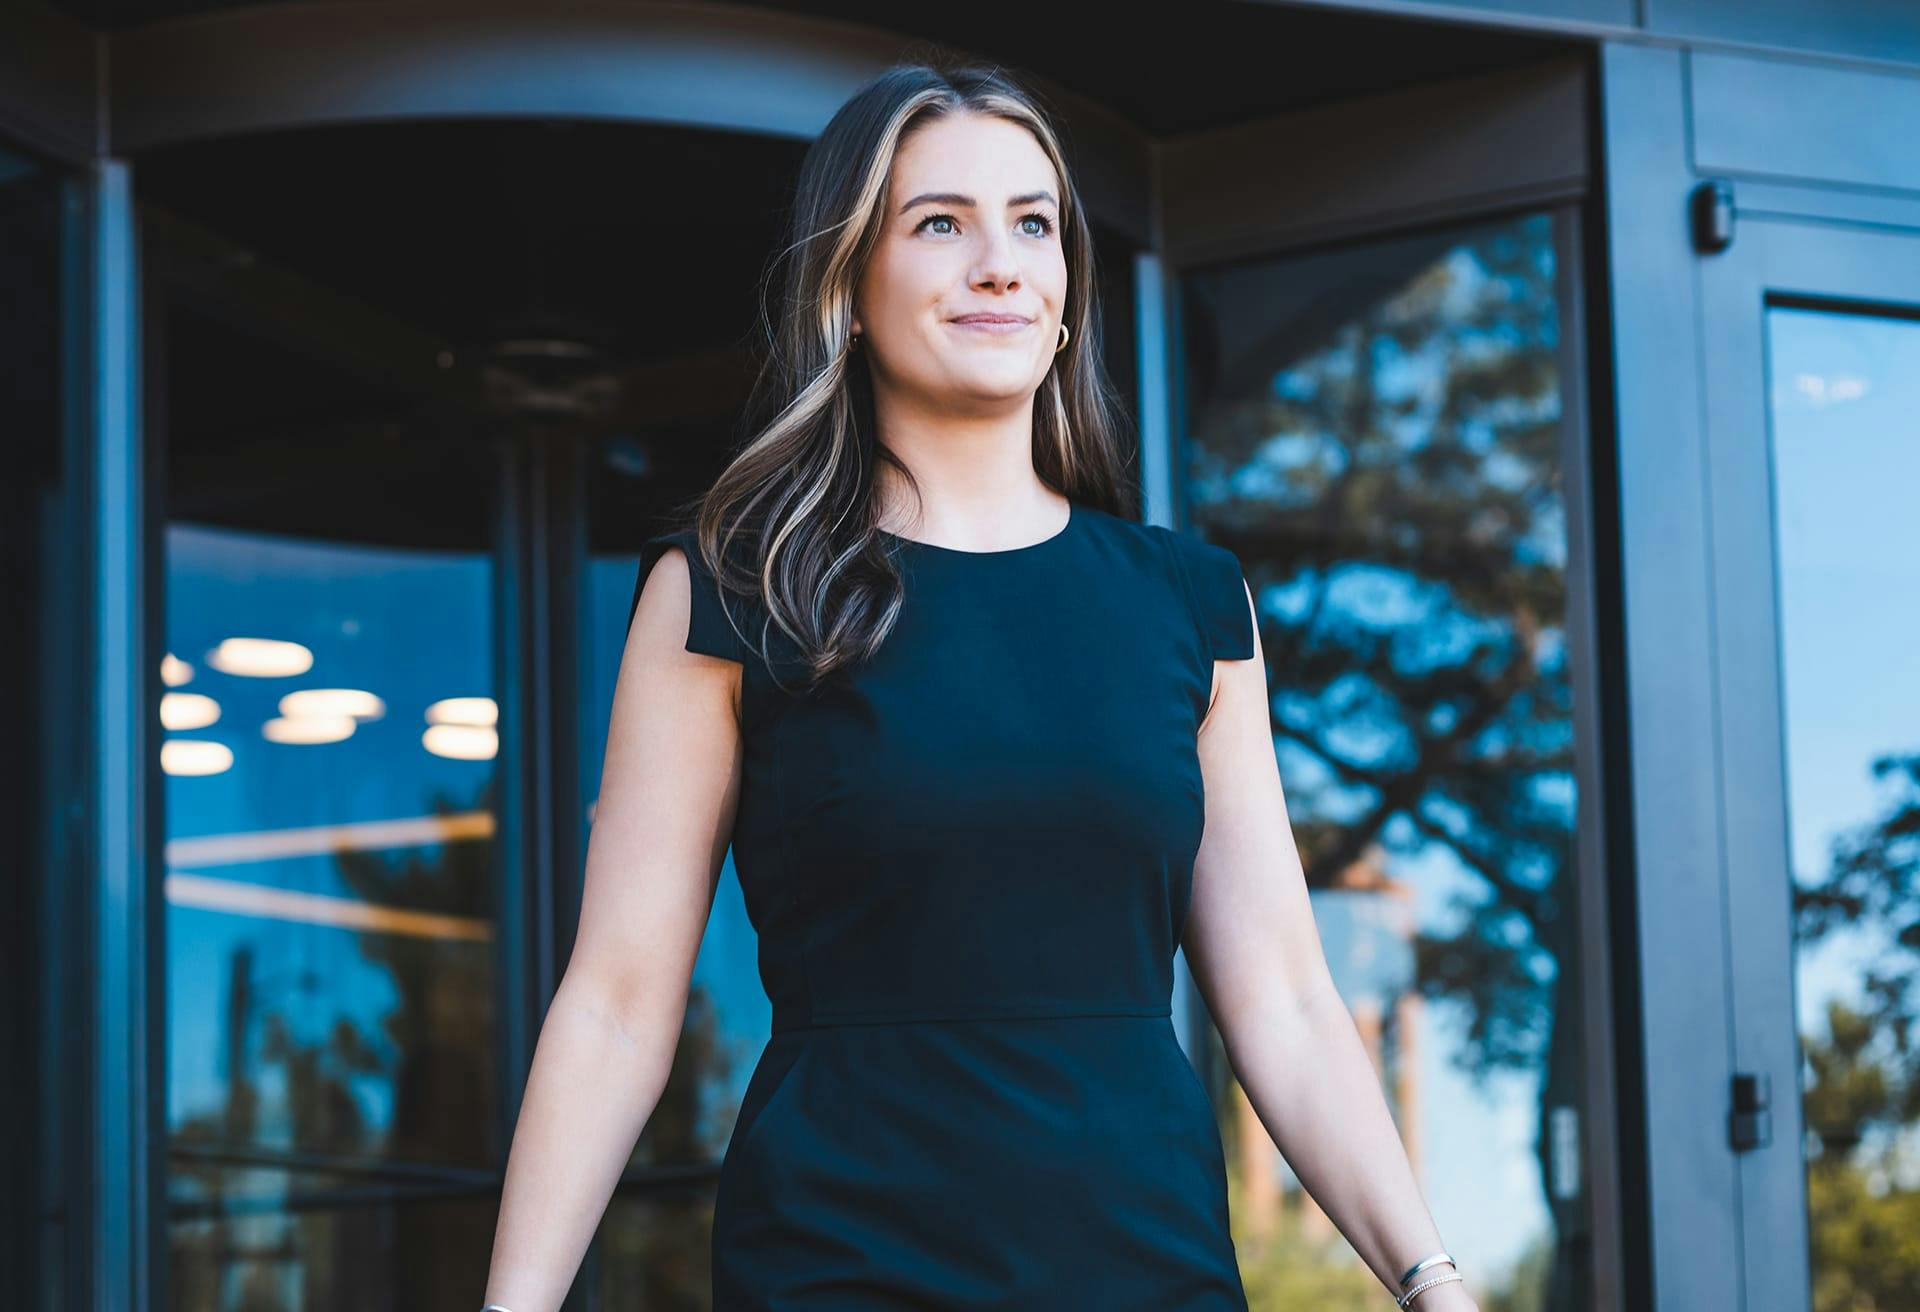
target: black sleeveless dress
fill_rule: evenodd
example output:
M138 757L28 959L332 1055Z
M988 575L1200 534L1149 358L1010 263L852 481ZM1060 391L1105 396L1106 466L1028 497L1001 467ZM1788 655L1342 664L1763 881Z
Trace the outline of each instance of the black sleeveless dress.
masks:
M694 575L687 648L743 662L744 766L732 848L773 1012L772 1033L749 1080L717 1183L711 1250L713 1305L722 1312L970 1309L1030 1312L1210 1312L1247 1307L1229 1231L1223 1151L1211 1103L1175 1036L1169 1002L1204 814L1196 740L1218 659L1250 659L1254 637L1238 559L1225 548L1076 503L1064 530L1036 545L973 553L890 536L906 580L904 609L877 655L848 678L810 694L784 692L731 628L723 603L757 643L761 629L744 602L721 598L686 530L645 543L633 600L664 549L683 547Z

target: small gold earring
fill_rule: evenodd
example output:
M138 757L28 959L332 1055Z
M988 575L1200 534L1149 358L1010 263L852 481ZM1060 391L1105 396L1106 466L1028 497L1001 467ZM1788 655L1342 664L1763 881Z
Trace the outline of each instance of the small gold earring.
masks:
M1070 333L1067 325L1063 322L1059 325L1061 336L1059 344L1056 348L1056 354L1066 346Z

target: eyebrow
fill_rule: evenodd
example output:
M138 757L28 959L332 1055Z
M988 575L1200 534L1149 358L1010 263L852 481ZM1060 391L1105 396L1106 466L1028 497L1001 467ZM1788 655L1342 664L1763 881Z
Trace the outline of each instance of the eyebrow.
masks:
M903 214L919 205L931 203L943 204L966 208L974 208L978 204L973 197L955 193L924 193L901 205L899 212ZM1049 191L1041 190L1009 198L1007 205L1013 207L1044 200L1058 206L1058 202Z

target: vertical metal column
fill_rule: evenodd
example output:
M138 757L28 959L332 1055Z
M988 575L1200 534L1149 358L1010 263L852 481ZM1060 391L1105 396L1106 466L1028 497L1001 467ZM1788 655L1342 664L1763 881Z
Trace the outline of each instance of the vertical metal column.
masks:
M1725 1138L1731 1051L1725 845L1720 828L1709 501L1699 360L1699 274L1687 216L1691 184L1684 51L1609 42L1601 47L1599 113L1605 184L1600 208L1606 257L1612 413L1611 454L1618 512L1607 541L1617 544L1622 723L1608 768L1622 786L1611 808L1609 889L1621 934L1616 1017L1620 1026L1623 1243L1629 1304L1643 1287L1656 1309L1791 1307L1792 1291L1742 1289L1738 1164Z
M90 1197L84 1229L91 1273L85 1304L101 1312L149 1308L152 1293L156 1134L165 1130L153 1120L152 1006L150 936L159 873L151 867L148 798L153 760L145 635L145 487L141 415L137 243L130 168L124 160L102 158L92 165L90 219L91 403L89 410L92 482L90 502L94 615L91 790L96 861L86 930L94 969L84 975L91 980Z
M1171 280L1163 257L1156 251L1140 251L1135 256L1138 418L1143 479L1144 521L1171 527L1175 525L1174 447L1171 374L1175 366L1170 338Z

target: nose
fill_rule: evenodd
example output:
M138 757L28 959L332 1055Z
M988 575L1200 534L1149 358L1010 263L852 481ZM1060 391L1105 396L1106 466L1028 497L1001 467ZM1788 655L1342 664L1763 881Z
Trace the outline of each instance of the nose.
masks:
M1019 286L1020 267L1013 235L1003 230L995 231L989 225L977 245L975 264L971 274L972 285L976 287L998 287L1005 292Z

